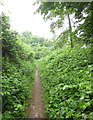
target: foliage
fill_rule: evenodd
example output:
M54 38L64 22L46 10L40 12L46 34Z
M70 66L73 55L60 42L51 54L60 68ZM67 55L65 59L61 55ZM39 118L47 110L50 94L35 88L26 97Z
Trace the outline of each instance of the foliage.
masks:
M3 48L2 48L3 49L3 54L2 54L3 56L8 56L12 58L12 54L10 48L12 49L13 52L15 52L15 47L13 47L13 44L15 44L15 41L14 42L15 39L12 32L8 30L10 29L9 18L6 16L4 15L4 12L1 17L3 18L1 20L3 20L1 21L1 26L2 26L2 34L1 35L2 35L2 40L3 40ZM11 43L9 44L9 43ZM9 47L11 47L9 48ZM14 54L15 54L15 53Z
M79 30L77 31L79 31L83 41L87 43L92 42L90 40L92 36L93 39L93 33L92 35L93 31L93 25L92 21L93 17L93 2L87 2L85 3L78 3L73 7L77 8L75 14L75 16L78 22L83 21L83 24L80 24L77 29Z
M41 2L39 7L36 12L41 13L41 14L45 20L49 20L48 19L52 20L51 27L50 25L51 31L53 31L54 32L60 28L64 28L63 27L64 24L63 24L66 17L66 16L70 15L69 16L73 15L75 20L74 21L75 31L75 35L78 36L80 36L78 37L82 39L80 40L86 43L91 43L91 38L93 38L93 21L92 23L93 15L93 2ZM72 29L69 23L70 22L68 22L69 30L70 28L69 32L71 36L70 37L73 35L71 34L73 34L71 29ZM68 17L68 21L69 20L70 17ZM61 35L62 33L64 31L61 31ZM69 34L67 35L69 36ZM60 39L60 36L59 37ZM73 40L72 41L73 43Z
M33 63L32 65L30 61L20 61L20 66L15 64L15 65L11 63L10 62L8 58L5 60L7 61L3 61L3 62L5 66L2 72L3 72L2 79L2 101L3 99L2 110L3 118L19 118L23 117L23 116L25 112L24 110L26 106L25 105L27 101L27 99L31 91L30 92L31 86L32 81L33 83L34 74L33 76L34 70L33 72L34 68Z
M35 66L33 62L33 56L31 56L31 51L30 46L25 43L22 42L19 38L20 38L17 32L10 30L10 28L9 17L8 17L3 13L1 16L2 34L1 32L3 44L2 47L2 59L3 63L2 68L2 98L3 102L2 107L2 118L5 119L11 118L12 119L25 117L24 116L25 111L24 111L26 106L25 105L28 99L28 97L31 91L31 85L33 81L34 77L34 72ZM26 48L27 46L28 48L28 49Z
M32 47L33 46L37 46L39 44L42 46L47 46L45 47L50 46L51 46L52 42L51 44L51 40L50 42L49 40L42 37L36 36L37 35L32 35L32 33L28 31L26 31L22 33L21 36L22 41L26 43L30 43Z
M93 102L92 95L93 97L93 92L91 88L92 79L91 72L92 74L93 65L90 60L89 58L90 52L90 48L81 48L77 47L72 50L68 47L64 47L61 49L59 49L55 51L49 56L48 56L44 59L40 60L39 65L40 63L40 73L41 81L43 86L45 99L45 107L48 118L60 118L64 120L70 119L72 120L87 119L92 120L93 116Z
M2 27L2 31L0 34L2 37L3 44L2 47L3 52L2 53L3 60L2 71L2 85L3 91L2 89L3 106L2 104L3 109L2 113L4 118L19 119L24 117L25 104L31 91L31 87L34 77L35 61L37 65L39 60L40 75L43 88L44 92L45 102L45 107L48 118L60 118L64 120L93 120L93 90L92 92L93 86L93 82L92 78L93 74L93 24L92 20L93 16L93 3L85 2L86 3L77 2L73 3L69 2L60 3L62 2L41 2L37 11L44 15L43 16L45 20L49 19L53 20L51 26L51 31L54 32L58 29L63 27L63 22L64 24L65 17L68 17L69 29L67 29L60 34L58 38L54 37L54 40L48 40L42 37L34 36L30 31L26 31L19 35L16 31L10 29L9 17L3 13L0 15L0 19L1 19L0 23ZM72 15L74 15L75 21L74 26L75 24L75 29L73 32L72 29L70 17ZM74 47L72 50L69 45L74 43ZM85 49L83 45L86 45Z
M29 46L31 48L32 54L35 59L40 59L41 57L45 57L48 53L49 55L50 50L51 51L53 44L53 42L49 40L42 37L37 36L30 34L32 33L28 31L24 31L26 32L23 32L21 36L19 36L21 40L22 41L26 43L28 43L27 46L28 46L29 43ZM26 48L27 51L27 47Z
M2 18L1 20L2 32L1 32L3 44L2 45L2 58L3 62L2 69L2 98L3 102L2 107L2 118L5 119L12 118L10 119L24 118L25 116L25 108L27 104L29 95L31 92L32 82L33 84L35 65L34 60L37 59L41 59L39 58L46 56L50 51L46 49L48 48L51 50L49 47L53 43L44 38L32 35L31 32L26 31L21 34L21 35L17 33L17 32L10 29L9 17L2 13L1 18Z

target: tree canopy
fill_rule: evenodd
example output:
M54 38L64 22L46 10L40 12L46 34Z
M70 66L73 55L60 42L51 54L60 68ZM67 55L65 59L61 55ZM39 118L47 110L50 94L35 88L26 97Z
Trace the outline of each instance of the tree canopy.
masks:
M76 26L75 33L76 34L78 34L80 39L86 43L90 43L91 42L91 38L93 38L93 21L92 23L93 15L93 2L41 2L39 8L38 7L37 12L41 13L41 14L45 20L51 19L52 21L52 23L50 27L53 32L54 32L57 27L57 29L63 27L64 20L66 15L70 15L68 17L69 22L68 23L70 35L72 34L72 30L70 29L72 29L70 17L73 13L75 19L74 24L74 26ZM79 25L75 25L76 23Z

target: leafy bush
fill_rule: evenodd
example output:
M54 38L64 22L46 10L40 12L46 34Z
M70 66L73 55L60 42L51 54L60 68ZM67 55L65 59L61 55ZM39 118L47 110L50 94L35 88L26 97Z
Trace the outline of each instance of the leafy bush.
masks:
M30 91L31 87L31 83L33 82L34 77L33 72L34 74L34 68L33 64L29 61L22 61L21 65L20 63L20 69L18 66L11 63L10 63L8 59L7 60L5 64L5 66L6 66L2 72L3 72L2 79L2 101L3 99L2 110L3 118L14 118L23 117L24 115L24 108L26 107L25 104L27 102L29 94L30 94L31 90Z
M69 119L74 120L87 119L92 120L93 118L93 101L92 96L93 98L93 92L91 88L92 79L91 76L91 70L93 69L93 65L90 60L89 58L90 52L90 48L82 49L84 48L74 48L72 49L68 47L63 47L63 48L58 50L54 52L49 56L46 57L46 58L39 61L40 67L41 67L40 72L41 81L44 89L45 99L45 107L47 115L50 118L61 118L64 120Z
M34 77L34 70L35 68L32 54L31 56L32 50L31 52L30 46L25 43L24 43L18 38L20 38L17 32L17 36L16 33L14 31L10 30L9 17L8 17L3 13L0 17L2 18L1 20L2 32L1 32L3 44L2 47L2 54L3 58L2 63L3 63L2 68L2 102L3 100L2 109L2 118L12 118L10 119L20 118L24 117L24 110L26 106L27 105L25 105L28 99L28 97L31 91L31 85L33 81ZM28 48L28 49L25 48L29 47Z

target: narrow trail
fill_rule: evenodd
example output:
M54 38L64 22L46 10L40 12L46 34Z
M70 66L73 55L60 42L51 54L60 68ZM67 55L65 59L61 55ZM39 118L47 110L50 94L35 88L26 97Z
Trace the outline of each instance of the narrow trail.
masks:
M38 74L38 70L36 70L35 77L34 85L33 86L32 93L31 106L30 104L29 109L28 118L45 118L44 113L44 108L41 97L42 93L42 87L40 83L39 75Z

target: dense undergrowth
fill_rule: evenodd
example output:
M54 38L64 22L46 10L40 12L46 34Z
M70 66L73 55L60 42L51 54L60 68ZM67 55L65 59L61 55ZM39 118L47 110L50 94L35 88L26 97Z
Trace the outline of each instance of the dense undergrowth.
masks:
M3 99L2 110L3 118L20 118L25 117L25 108L27 104L26 102L28 102L28 97L31 92L31 83L33 82L34 76L34 65L29 61L19 61L23 63L20 63L20 67L17 65L9 62L7 58L6 64L5 62L5 67L2 72L3 72L2 79L3 80L2 83L2 101Z
M9 18L4 14L3 14L0 16L2 21L1 20L2 30L2 34L1 32L3 44L2 45L2 119L9 119L7 118L15 119L20 118L20 119L25 117L25 109L29 101L28 100L29 95L31 92L31 86L33 82L34 78L34 74L35 68L34 59L32 55L31 47L30 45L25 43L26 42L22 42L21 37L18 36L20 36L17 32L10 29Z
M69 22L67 23L69 27L68 29L63 31L58 37L54 35L54 38L50 40L40 37L33 35L30 31L26 31L21 34L15 31L10 29L11 27L9 22L9 18L6 14L2 13L0 16L0 20L1 30L0 36L3 42L2 47L2 102L2 119L6 119L10 118L16 120L17 118L21 119L27 116L25 114L25 109L28 103L29 94L31 93L31 87L34 78L35 64L39 67L40 71L40 76L44 92L44 98L46 114L49 119L54 118L59 118L63 120L93 120L93 76L92 78L93 72L93 21L92 23L93 15L93 3L70 3L44 2L46 3L41 2L40 6L36 12L41 12L45 19L52 19L56 17L50 26L52 32L56 34L56 29L62 28L66 15ZM70 17L72 15L74 15L75 21L73 21L74 25L72 28ZM73 27L77 28L73 31ZM82 48L83 45L85 45L85 48ZM1 113L0 116L1 119ZM92 47L92 52L91 50Z
M44 94L45 100L44 98L45 104L45 108L48 118L61 118L64 120L70 119L73 120L82 120L80 119L88 120L92 120L93 118L93 101L92 96L93 98L93 92L91 86L92 80L91 76L91 72L93 68L93 64L90 59L90 48L81 48L77 47L72 49L68 47L62 47L64 48L55 51L45 58L44 58L39 61L40 69L40 73L41 81L43 86L44 92L45 96Z
M19 33L15 31L10 29L9 17L4 13L3 12L0 16L1 20L2 31L0 35L2 36L2 42L3 40L2 49L2 102L2 119L9 119L7 118L15 119L19 118L20 119L27 117L27 113L26 111L27 107L29 104L29 99L31 99L32 85L34 78L34 73L36 68L35 61L40 58L46 56L51 50L51 46L50 48L51 43L52 42L44 38L32 35L32 33L28 31L26 31L20 34ZM49 48L48 50L47 52L47 48ZM1 117L1 113L0 115Z

